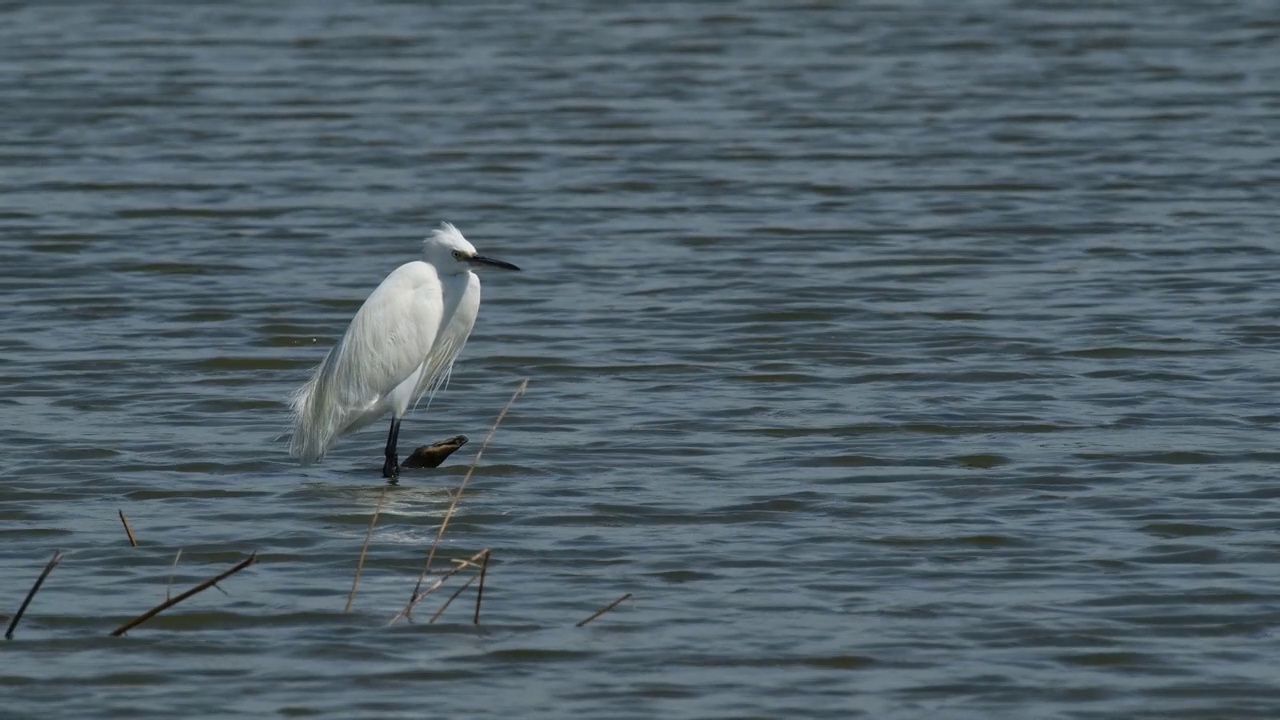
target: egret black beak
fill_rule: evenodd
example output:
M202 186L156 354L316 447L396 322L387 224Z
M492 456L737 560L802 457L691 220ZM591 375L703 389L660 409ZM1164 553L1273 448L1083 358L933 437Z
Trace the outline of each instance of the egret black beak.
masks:
M514 264L492 258L479 255L473 255L466 260L473 265L486 265L519 272L520 268Z

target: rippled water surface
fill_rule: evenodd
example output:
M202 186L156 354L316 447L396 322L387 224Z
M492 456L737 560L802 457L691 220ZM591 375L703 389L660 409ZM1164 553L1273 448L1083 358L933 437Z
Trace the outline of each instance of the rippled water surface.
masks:
M1280 16L1273 3L935 3L0 3L0 561L0 613L12 613L54 549L67 552L0 653L0 715L7 717L350 717L1278 718L1279 391ZM436 471L417 471L387 495L351 612L342 609L381 485L382 424L341 443L323 464L300 469L285 452L286 403L365 297L440 219L455 222L482 251L521 264L523 274L485 274L485 306L449 388L407 420L400 441L409 447L463 432L473 441ZM494 419L523 377L531 382L479 463L441 547L446 559L492 548L479 626L472 625L473 589L430 625L447 592L424 599L414 624L386 624L405 601L454 489ZM117 639L111 629L257 551L259 563ZM634 597L582 629L574 624L624 592ZM117 515L123 509L140 541L129 548Z

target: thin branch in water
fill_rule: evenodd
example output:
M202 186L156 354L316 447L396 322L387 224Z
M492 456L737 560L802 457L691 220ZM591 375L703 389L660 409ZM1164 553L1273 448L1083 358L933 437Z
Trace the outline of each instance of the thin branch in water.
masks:
M256 562L256 552L232 568L214 577L202 582L189 590L175 597L160 604L126 623L112 632L111 635L117 637L122 635L131 629L143 623L167 609L205 590L232 575L241 571Z
M433 615L427 624L433 624L438 618L456 598L474 582L478 577L472 576L468 581L451 595L446 601Z
M62 551L56 551L31 588L7 627L5 638L11 640L18 624L25 613L31 601L43 584L48 576L64 557Z
M484 588L484 583L487 571L487 567L492 553L486 553L483 559L482 564L480 569L479 582L473 619L473 624L478 625Z
M171 568L171 571L166 588L166 600L169 600L171 596L171 590L174 576L176 573L176 568L182 554L183 550L180 548L177 552Z
M489 549L485 549L468 558L468 564L462 564L444 573L429 587L418 594L388 622L388 625L394 624L397 620L410 614L414 606L424 598L442 586L447 579L460 572L470 564L475 563L492 551Z
M363 543L353 579L353 583L344 608L343 613L347 615L353 602L371 538L386 496L387 488L383 487L374 510L365 539Z
M421 569L411 597L418 597L423 581L428 573L439 543L455 511L462 494L485 450L492 439L498 427L518 398L526 391L528 384L527 377L521 383L504 408L499 414L468 469L456 492L452 494L452 501L443 519L439 529ZM410 612L416 601L412 600L406 607Z
M132 547L137 547L137 542L135 536L125 515L122 510L118 510L119 517L123 525L128 538L129 542Z
M628 592L604 607L594 613L590 616L576 624L576 627L582 627L604 614L610 611L627 599L632 597L632 593Z

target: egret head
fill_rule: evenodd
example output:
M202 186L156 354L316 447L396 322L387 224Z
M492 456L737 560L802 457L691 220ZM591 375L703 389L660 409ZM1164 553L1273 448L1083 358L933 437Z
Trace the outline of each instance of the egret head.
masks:
M508 270L520 270L516 265L478 254L474 246L450 223L444 222L424 241L424 251L425 259L437 268L437 272L444 274L462 273L480 266L496 267Z

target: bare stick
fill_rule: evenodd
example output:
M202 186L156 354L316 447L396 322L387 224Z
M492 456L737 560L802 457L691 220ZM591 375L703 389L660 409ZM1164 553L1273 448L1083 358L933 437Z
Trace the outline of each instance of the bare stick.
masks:
M174 576L176 573L176 568L182 554L182 549L180 548L177 552L171 568L171 573L166 588L166 601L171 597L171 589Z
M111 635L117 637L186 599L203 591L232 575L248 567L256 561L256 551L247 558L228 570L199 584L187 591L175 597L160 604L126 623L112 632Z
M434 557L438 545L456 509L457 504L483 453L492 439L498 427L514 403L527 389L529 379L525 378L504 408L497 417L494 423L468 469L459 487L455 493L434 540L422 568L411 597L417 597ZM416 602L412 599L405 609L410 611Z
M449 598L436 612L430 619L428 624L433 624L454 600L476 580L476 576L473 576L462 586L452 594Z
M134 534L125 515L122 510L118 510L118 514L126 532L129 542L132 547L137 547L136 539Z
M54 568L60 563L65 555L60 551L55 551L54 555L46 565L24 599L16 613L10 621L5 634L6 639L11 640L15 630L33 598Z
M416 604L443 585L446 580L490 553L491 549L485 549L470 557L467 563L461 564L441 575L431 586L419 593L389 621L388 625L394 624L399 619L408 615Z
M630 592L623 595L606 606L597 611L590 616L576 624L576 627L582 627L609 611L613 609L627 599L633 597Z
M354 575L352 587L349 593L343 613L347 615L353 602L365 559L368 547L386 495L387 488L383 487L374 510L364 542L362 546L356 570Z
M478 588L474 613L473 618L473 624L478 625L485 580L487 568L491 553L486 553L483 559L480 571Z

